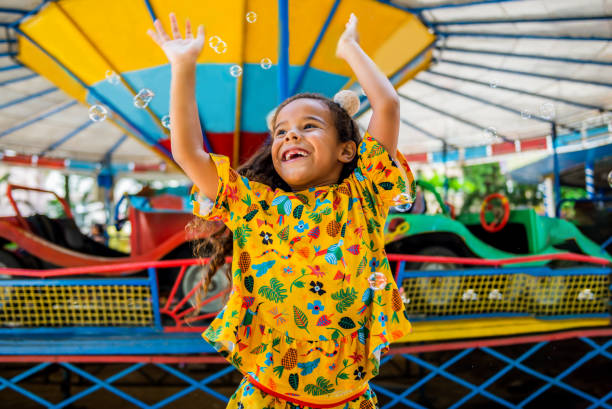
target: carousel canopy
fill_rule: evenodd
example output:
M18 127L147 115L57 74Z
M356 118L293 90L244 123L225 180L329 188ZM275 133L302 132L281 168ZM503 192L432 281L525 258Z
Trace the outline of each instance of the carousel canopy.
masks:
M206 25L207 44L197 66L197 98L206 149L229 156L235 165L246 159L267 136L265 117L283 98L297 92L312 91L331 96L344 87L360 90L346 64L334 56L335 44L351 11L358 15L362 45L398 89L401 100L402 123L399 147L412 163L492 160L529 151L547 153L555 142L559 150L577 150L609 144L612 73L612 0L466 0L462 1L370 0L253 0L221 2L145 0L100 2L91 0L0 0L0 22L5 28L0 36L0 154L4 162L91 171L110 168L113 172L175 170L170 152L168 113L170 71L165 57L145 33L157 16L168 26L167 13L174 11L182 23L187 16L196 24ZM370 115L365 95L358 120L365 129Z

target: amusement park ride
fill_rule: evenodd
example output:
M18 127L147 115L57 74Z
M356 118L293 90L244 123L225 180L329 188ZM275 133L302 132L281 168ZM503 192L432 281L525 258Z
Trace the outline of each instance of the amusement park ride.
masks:
M482 8L484 15L498 17L486 23L521 23L508 18L498 4L538 3L542 0L475 0L409 9L399 1L349 0L291 0L210 1L196 8L192 1L105 1L103 7L91 0L44 1L7 27L16 61L42 75L81 104L89 107L92 121L108 121L142 145L176 172L169 136L168 109L170 67L145 33L155 19L174 11L181 20L206 21L209 41L197 67L197 99L205 149L228 156L234 167L245 161L268 135L264 116L288 95L308 90L330 95L345 87L360 91L347 66L334 57L335 43L351 11L359 15L363 47L398 88L427 69L450 35L443 22L427 20L439 10ZM397 358L418 367L422 376L409 386L391 377L373 387L389 408L401 403L408 407L424 408L412 394L435 376L469 389L452 407L460 407L477 396L505 407L523 407L554 386L596 407L608 407L612 392L607 384L602 395L573 386L566 376L596 356L610 360L611 255L605 250L610 242L598 245L567 220L537 215L533 209L514 209L504 196L485 197L480 213L455 216L431 186L421 181L418 189L433 192L443 214L427 214L418 200L411 208L392 209L384 227L386 252L414 329L380 363ZM131 223L131 254L115 251L81 233L65 200L58 196L66 217L52 218L39 214L22 216L12 194L16 190L31 190L57 195L41 188L12 185L6 193L16 214L0 218L0 361L34 366L8 379L0 372L0 393L8 388L46 407L63 407L101 388L142 408L166 406L196 388L226 403L227 397L207 385L233 372L230 365L198 381L172 364L196 363L214 366L224 362L199 335L222 306L229 285L218 273L206 300L196 296L205 264L193 258L185 226L193 217L188 197L167 195L129 196L126 220ZM113 382L149 363L185 381L189 386L152 406L114 387ZM55 404L20 386L21 381L54 364L96 384ZM591 350L554 376L529 360L538 350L561 339L573 340ZM552 130L552 136L465 148L461 156L514 152L558 146L556 121L532 115ZM491 392L490 386L513 369L537 378L545 385L515 401L503 394ZM500 370L479 382L454 375L452 366L475 351L504 365ZM105 380L75 364L120 362L132 365ZM71 170L96 169L95 164L36 157L36 164ZM103 188L112 188L114 167L106 160L99 172L112 177L98 179ZM574 41L568 38L526 34L519 37L526 40ZM441 139L405 120L422 138ZM581 86L612 87L609 83L579 79ZM495 84L486 92L517 92L513 88ZM504 69L506 75L532 76L526 71ZM542 79L572 82L572 78L541 75ZM530 345L513 355L503 347ZM432 364L424 354L439 353L440 360ZM6 142L18 125L0 133ZM534 55L515 54L503 58L538 58ZM579 37L584 41L610 41L602 38ZM553 24L564 20L547 18L538 21ZM610 133L602 128L596 143ZM462 63L439 59L455 67ZM508 107L478 98L498 108ZM424 160L437 155L417 154Z

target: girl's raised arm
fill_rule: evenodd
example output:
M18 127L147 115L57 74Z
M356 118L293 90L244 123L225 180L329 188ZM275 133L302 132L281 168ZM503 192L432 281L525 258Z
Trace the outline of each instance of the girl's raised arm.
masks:
M394 158L396 153L400 119L399 98L393 86L368 55L360 48L357 27L357 17L352 13L345 29L338 42L336 55L346 61L350 66L368 98L373 112L368 128L368 133L384 146Z
M193 36L189 20L186 21L185 38L182 38L175 15L171 12L170 20L173 39L167 35L160 21L156 20L154 24L156 30L148 30L147 32L166 54L171 66L170 114L171 120L171 146L174 159L204 195L214 202L218 187L218 178L217 171L209 155L203 148L202 142L203 138L195 96L195 83L196 63L204 45L204 27L200 24L196 37Z

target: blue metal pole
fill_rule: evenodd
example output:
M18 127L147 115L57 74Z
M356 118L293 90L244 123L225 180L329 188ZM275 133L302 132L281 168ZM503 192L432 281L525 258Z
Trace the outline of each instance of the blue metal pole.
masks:
M127 134L123 134L117 141L103 156L103 160L107 160L109 163L113 153L118 149L121 144L124 143L128 136Z
M30 74L32 75L28 75L21 77L11 79L0 82L0 86L4 86L10 84L15 83L33 78L38 76L38 74Z
M591 109L596 110L603 111L606 109L602 106L598 106L587 104L585 104L565 99L533 92L518 89L501 85L497 85L496 88L509 91L531 96L552 100L563 103L576 106L587 109ZM483 81L475 80L453 75L430 70L427 70L427 72L433 74L466 82L482 85L490 88L490 84Z
M332 6L315 42L308 56L306 61L301 70L297 78L291 91L291 95L295 95L299 89L312 60L319 46L322 41L325 34L341 1L342 0L336 0Z
M593 158L588 158L585 162L585 181L587 196L587 198L591 199L595 197L594 174L594 163Z
M578 36L561 36L543 35L521 34L490 33L470 32L444 32L436 31L435 33L439 38L452 37L471 37L494 38L519 39L531 39L554 40L564 40L587 41L600 41L605 42L612 41L612 37L602 37L592 36L588 37Z
M403 99L412 102L425 108L431 110L440 114L451 118L455 120L479 130L485 129L486 127L473 122L455 115L448 112L424 103L420 101L407 96L407 95L400 93L397 94ZM510 138L502 134L498 134L504 141L513 142Z
M289 37L289 7L288 0L278 0L279 26L279 47L278 70L278 93L279 103L283 101L289 97L289 48L290 44Z
M1 67L0 66L0 71L7 71L21 68L25 68L21 65L15 64L16 65L12 65Z
M400 120L403 124L408 126L414 129L428 137L432 139L437 140L443 143L445 143L445 142L444 138L434 135L433 134L414 124L403 118L400 118Z
M414 8L402 6L396 4L387 0L377 0L380 2L405 11L412 13L420 13L424 11L431 10L446 8L466 7L471 6L475 6L487 4L492 4L508 2L517 1L523 1L521 0L484 0L470 1L461 3L441 4L435 6L423 7L418 7Z
M612 87L612 83L584 80L567 77L563 77L543 74L541 74L515 70L498 68L477 64L453 60L445 59L440 59L437 61L457 65L483 69L520 75L527 76L550 79L555 80L572 82L584 84L600 86L607 87Z
M612 66L612 62L608 61L601 61L560 57L545 56L541 55L515 53L494 51L486 50L451 47L435 47L441 51L454 51L458 52L479 54L486 55L490 55L519 58L543 60L578 64L587 64L608 66Z
M552 121L551 126L551 132L553 147L553 162L554 184L554 200L556 212L556 218L560 217L560 207L556 205L562 200L561 194L560 175L560 168L558 155L557 148L557 134L556 123Z

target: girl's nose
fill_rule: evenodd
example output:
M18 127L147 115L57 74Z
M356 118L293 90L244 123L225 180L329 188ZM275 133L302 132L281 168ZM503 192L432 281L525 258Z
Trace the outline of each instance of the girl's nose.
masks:
M290 130L288 130L285 135L285 140L298 139L299 139L300 135L299 133L292 129Z

